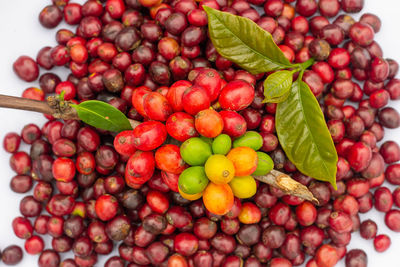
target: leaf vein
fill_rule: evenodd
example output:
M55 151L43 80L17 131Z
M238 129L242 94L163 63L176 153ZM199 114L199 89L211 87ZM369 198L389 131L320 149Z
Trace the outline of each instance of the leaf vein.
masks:
M249 48L247 49L254 52L253 53L257 54L261 57L264 58L269 61L272 61L272 59L271 59L257 51L257 50L244 42L240 37L233 32L232 32L230 28L226 26L226 25L223 21L213 14L211 14L213 17L226 27L227 30L238 40L244 45ZM288 68L291 66L280 63L275 63L275 65L282 67ZM219 50L221 50L217 47L215 48L221 53ZM213 40L215 38L214 34L213 36ZM241 23L239 19L239 24Z
M307 117L304 110L303 105L300 105L300 109L305 121L305 125L310 133L311 138L313 142L312 141L312 145L318 150L318 155L322 160L323 166L325 170L326 173L329 173L329 169L326 165L325 159L322 156L319 146L316 145L317 143L314 137L314 134L311 128L307 119ZM298 87L299 93L300 103L302 103L302 100L303 96L301 92L302 82L299 82L299 89ZM307 87L306 89L308 89Z

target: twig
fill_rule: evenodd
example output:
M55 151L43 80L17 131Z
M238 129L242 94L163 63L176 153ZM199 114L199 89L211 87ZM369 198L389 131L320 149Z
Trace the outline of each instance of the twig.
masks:
M24 98L11 96L3 95L0 94L0 107L16 109L23 110L31 111L52 115L54 111L50 107L46 102Z
M80 120L75 109L70 106L72 102L68 101L60 101L57 97L53 96L49 96L46 101L42 101L34 100L26 98L10 96L0 94L0 107L16 109L37 112L50 115L58 119L69 120ZM140 123L139 121L131 120L129 119L130 123L133 128L137 127Z
M300 183L296 181L286 174L283 173L276 170L272 170L271 172L266 175L262 176L254 176L254 178L260 181L270 185L274 187L278 188L287 194L296 196L312 202L318 204L318 201L308 189L307 187Z

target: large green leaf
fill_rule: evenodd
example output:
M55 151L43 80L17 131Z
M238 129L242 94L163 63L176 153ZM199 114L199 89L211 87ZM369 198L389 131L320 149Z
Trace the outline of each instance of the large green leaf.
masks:
M259 27L256 23L249 19L216 10L206 6L202 6L207 13L208 19L209 35L217 51L224 57L235 63L244 69L254 74L289 68L293 66L274 42L271 34Z
M124 130L128 130L132 129L129 121L123 113L111 105L101 101L93 100L89 100L83 102L78 105L71 104L72 107L76 109L78 115L81 120L90 125L101 129L116 132L120 132Z
M292 84L293 78L293 71L281 70L283 71L278 71L274 73L270 74L264 82L264 94L265 98L263 102L277 103L282 102L288 98Z
M294 163L298 170L307 175L316 179L330 182L336 189L336 174L337 168L336 166L338 158L335 147L325 121L323 114L317 101L307 84L302 81L297 80L292 86L290 95L287 100L278 104L276 112L276 127L280 143L290 161Z

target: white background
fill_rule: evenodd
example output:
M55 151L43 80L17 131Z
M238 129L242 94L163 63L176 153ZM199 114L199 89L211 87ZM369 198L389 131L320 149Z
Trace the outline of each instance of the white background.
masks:
M38 14L43 7L51 2L50 0L14 0L10 1L2 0L0 8L0 94L19 96L26 87L37 86L37 83L26 83L18 79L12 70L12 64L18 56L24 54L35 58L38 50L47 45L56 46L55 36L56 30L49 30L42 28L38 21ZM365 7L362 12L371 12L378 15L382 21L381 31L376 36L376 40L384 50L384 56L400 61L400 15L400 0L365 0ZM9 154L0 148L0 250L11 244L17 244L23 247L24 242L14 236L11 226L12 219L19 215L19 202L23 196L12 192L9 187L9 181L14 174L9 165ZM370 217L378 223L378 233L384 233L390 235L392 240L392 247L384 253L376 253L373 248L372 241L367 241L360 238L358 233L353 233L351 243L347 248L363 248L368 254L369 266L375 266L396 267L400 266L399 260L400 242L400 233L391 232L384 224L384 214L373 211L361 216L362 221ZM0 109L0 141L2 142L4 135L8 132L14 131L19 133L24 125L33 122L41 127L45 121L44 117L40 114L29 112L4 109ZM30 256L25 253L24 259L18 266L37 266L37 256ZM385 139L391 139L400 142L400 130L386 130ZM55 70L64 80L67 74L61 70ZM391 105L400 110L400 104L391 102ZM344 266L343 260L337 266ZM102 266L104 261L95 266ZM66 27L63 22L60 27ZM46 248L51 248L48 242ZM22 150L28 147L23 145Z

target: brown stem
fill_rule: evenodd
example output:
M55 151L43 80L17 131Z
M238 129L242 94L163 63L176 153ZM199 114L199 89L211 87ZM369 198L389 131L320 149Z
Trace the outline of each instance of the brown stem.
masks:
M24 98L11 96L3 95L0 94L0 107L16 109L31 111L52 115L54 111L53 110L46 102Z
M296 181L286 174L283 173L276 170L272 170L271 172L263 176L254 176L254 178L260 181L270 185L274 187L278 188L287 194L296 196L305 199L314 203L318 204L318 201L308 189L307 187L300 183Z
M73 103L70 101L62 101L57 97L53 96L49 96L47 99L47 103L50 108L51 108L52 112L52 116L58 119L69 120L80 120L79 116L74 108L69 105Z
M57 97L53 96L49 96L46 101L42 101L34 100L26 98L10 96L0 94L0 107L16 109L37 112L50 115L58 119L69 120L80 120L75 109L69 105L73 103L69 101L60 101ZM132 127L133 128L137 127L140 123L139 121L129 120Z

